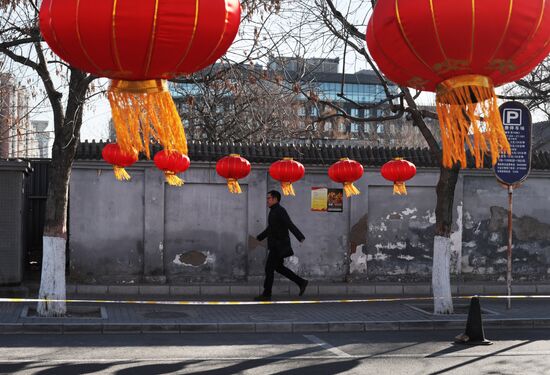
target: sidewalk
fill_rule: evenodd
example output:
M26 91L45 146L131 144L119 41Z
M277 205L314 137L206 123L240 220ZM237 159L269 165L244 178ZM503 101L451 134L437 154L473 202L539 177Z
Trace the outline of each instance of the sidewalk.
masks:
M29 309L35 307L36 303L0 303L0 333L143 333L164 332L175 333L198 332L219 333L288 332L358 332L378 330L452 330L458 334L464 330L469 300L457 298L454 303L457 314L444 316L431 314L431 301L422 300L414 301L343 303L258 305L160 305L70 303L70 309L74 306L96 306L97 317L42 318L25 316ZM550 299L522 300L512 300L512 310L506 310L506 300L481 299L485 329L506 328L550 328ZM175 300L158 296L90 295L77 295L78 299L145 300ZM211 299L186 296L178 299L187 301ZM289 300L288 296L276 295L275 300ZM316 300L316 297L306 296L302 300ZM218 298L217 300L238 299L234 298ZM340 295L332 298L339 299L345 297ZM249 301L250 297L239 299ZM363 299L368 296L356 296Z

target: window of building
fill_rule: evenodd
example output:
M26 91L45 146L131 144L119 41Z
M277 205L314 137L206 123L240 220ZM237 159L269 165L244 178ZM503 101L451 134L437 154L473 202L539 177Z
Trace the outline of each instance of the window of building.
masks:
M311 110L311 116L316 117L318 117L319 113L318 108L316 107L312 107Z
M358 133L359 131L359 124L357 123L351 123L351 132L354 133Z
M364 125L364 132L366 133L370 133L371 131L371 124L367 123L365 124Z
M346 125L344 123L340 123L338 127L339 131L341 132L345 132L346 130Z
M350 112L351 116L358 117L359 115L359 109L355 108L352 108Z
M376 131L379 135L380 134L384 133L385 129L384 128L384 124L378 123L376 126Z
M327 121L324 125L324 131L328 131L327 132L332 130L332 123L328 122Z

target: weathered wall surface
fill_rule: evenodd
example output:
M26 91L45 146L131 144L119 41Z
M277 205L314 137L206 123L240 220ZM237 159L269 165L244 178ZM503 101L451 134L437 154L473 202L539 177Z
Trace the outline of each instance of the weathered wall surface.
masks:
M99 283L167 282L176 284L187 282L233 282L262 279L266 253L266 241L259 242L254 239L267 225L266 193L271 189L279 189L278 183L269 178L266 165L255 165L251 174L241 182L243 194L234 196L228 192L224 180L216 175L214 163L196 162L183 176L187 184L179 188L166 186L162 174L149 162L140 162L130 169L133 181L121 183L115 180L108 166L101 162L79 162L74 165L70 191L70 277L73 281ZM296 197L283 197L282 204L306 237L304 244L292 239L295 256L287 259L287 265L309 279L325 281L429 282L431 273L438 169L419 169L416 177L407 185L409 196L392 196L392 185L381 177L378 169L367 169L363 178L355 184L363 194L344 201L344 212L314 212L310 210L311 186L342 187L328 179L325 167L308 166L305 178L294 184ZM505 274L506 256L506 191L499 186L490 171L462 171L456 188L452 248L452 277L468 280L502 280ZM514 274L525 280L546 279L550 268L550 198L544 194L550 183L550 173L537 172L515 193Z
M493 177L480 177L466 176L464 183L464 200L462 274L465 279L481 280L504 280L507 266L508 206L507 190L495 183ZM522 281L545 280L550 279L550 196L547 191L550 186L550 179L535 175L527 179L523 185L513 192L513 279Z
M96 170L75 168L72 172L70 190L69 234L70 250L70 275L76 279L84 282L97 283L110 281L119 282L136 282L140 280L143 272L144 244L144 172L137 170L132 173L132 183L118 183L109 170Z

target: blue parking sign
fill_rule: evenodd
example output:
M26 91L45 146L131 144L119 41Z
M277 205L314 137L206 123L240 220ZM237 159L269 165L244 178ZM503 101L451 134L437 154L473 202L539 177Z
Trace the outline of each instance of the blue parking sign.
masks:
M497 178L501 183L508 185L514 185L520 183L526 179L529 173L531 165L531 128L532 122L530 110L524 105L516 101L503 103L499 108L505 132L511 148L511 154L501 153L497 162L494 167L494 171Z

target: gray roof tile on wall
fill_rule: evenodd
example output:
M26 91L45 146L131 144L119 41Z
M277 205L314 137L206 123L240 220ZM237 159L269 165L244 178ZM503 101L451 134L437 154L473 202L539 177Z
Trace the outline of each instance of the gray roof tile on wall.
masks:
M418 167L438 167L437 160L427 148L392 148L384 147L329 145L310 145L287 143L268 144L264 143L256 144L213 143L196 141L188 142L189 156L192 161L216 161L231 153L237 153L246 158L252 163L271 163L284 157L289 156L306 165L329 165L344 157L348 157L355 160L368 167L375 167L380 166L395 157L403 157L412 162ZM80 143L76 155L76 160L102 160L101 151L107 142L84 141ZM532 169L541 170L550 170L550 152L542 151L532 154ZM151 156L162 149L160 145L156 144L152 147ZM491 159L486 157L484 161L484 168L491 168ZM474 166L474 159L469 154L468 159L469 168Z

